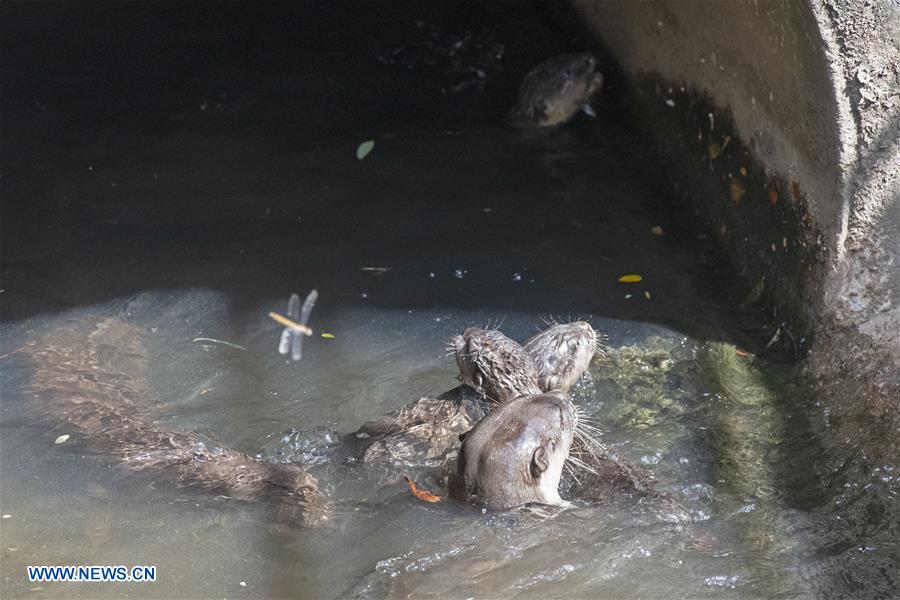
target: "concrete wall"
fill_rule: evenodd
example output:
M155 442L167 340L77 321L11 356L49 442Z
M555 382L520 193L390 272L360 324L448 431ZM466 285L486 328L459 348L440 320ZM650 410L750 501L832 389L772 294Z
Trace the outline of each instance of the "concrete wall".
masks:
M824 381L833 379L848 412L861 410L895 418L900 410L900 4L889 0L708 1L702 0L619 2L572 0L579 15L632 81L637 100L673 177L709 224L721 230L724 245L753 278L765 277L768 304L800 338L814 337L808 367ZM731 144L730 157L715 155L727 135ZM766 199L775 208L780 201L794 209L765 212ZM772 231L791 220L793 229Z

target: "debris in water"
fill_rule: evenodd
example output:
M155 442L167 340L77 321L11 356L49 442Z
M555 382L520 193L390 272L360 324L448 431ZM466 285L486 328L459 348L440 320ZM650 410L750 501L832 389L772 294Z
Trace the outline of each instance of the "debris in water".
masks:
M428 491L418 489L415 483L408 477L404 475L403 476L409 487L413 495L417 498L423 501L433 503L440 502L443 498Z
M225 345L242 351L246 351L245 347L232 343L227 341L204 337L198 337L192 339L192 343L215 343Z
M795 200L801 200L801 191L799 183L795 181L791 181L791 188L792 194Z
M774 206L778 201L778 193L776 185L771 182L768 187L768 196L770 204Z
M379 276L377 275L381 275L393 269L390 267L383 267L367 266L360 269L363 271L370 272L374 275Z
M729 183L729 194L731 201L735 204L739 204L747 191L737 178L731 177Z
M710 160L714 160L721 155L722 148L717 142L713 142L708 145L708 152Z
M652 299L651 298L651 295L649 291L645 291L644 294L645 298L648 300Z
M70 437L70 435L66 434L62 434L64 435L61 435L55 439L54 444L62 444L66 442Z
M11 518L12 515L10 514L4 514L3 513L2 518L5 519Z
M454 272L454 277L458 279L460 279L464 278L467 273L467 270L463 269L456 269Z
M373 149L375 144L374 140L369 140L360 144L357 149L356 154L358 160L363 160Z
M642 276L638 274L627 274L622 276L617 280L622 283L634 283L642 281Z
M651 229L651 233L656 236L660 236L664 233L662 227L658 226L653 226Z
M741 166L739 170L741 175L745 177L747 176L747 170L745 167Z
M746 307L756 302L763 294L765 287L765 278L763 275L739 305L741 307Z
M747 352L737 348L735 348L735 352L737 356L744 358L746 358L750 357L750 353Z
M309 336L313 334L313 330L306 326L318 296L317 290L313 289L305 299L301 308L298 294L292 294L289 300L288 311L288 318L273 312L269 313L270 318L285 326L280 336L278 350L283 355L290 351L292 361L299 361L302 356L302 346L303 336Z
M321 334L321 337L327 339L335 339L335 338L334 334L325 332Z

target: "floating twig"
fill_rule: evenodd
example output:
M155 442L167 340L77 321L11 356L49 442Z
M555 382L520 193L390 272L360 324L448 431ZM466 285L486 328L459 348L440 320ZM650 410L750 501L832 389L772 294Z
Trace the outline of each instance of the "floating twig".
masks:
M245 347L232 343L227 341L204 337L199 337L191 339L193 343L213 343L225 345L242 351L246 351Z

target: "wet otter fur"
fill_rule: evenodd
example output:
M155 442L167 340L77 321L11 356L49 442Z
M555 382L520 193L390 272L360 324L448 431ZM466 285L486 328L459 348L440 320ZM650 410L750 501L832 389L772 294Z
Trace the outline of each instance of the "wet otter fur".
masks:
M547 329L529 338L523 345L524 350L531 356L537 368L538 387L543 391L559 390L567 392L587 370L595 354L603 352L599 337L590 324L584 321L577 321L569 323L555 323Z
M450 346L459 367L462 385L435 398L423 397L383 417L366 423L356 431L356 437L368 444L363 455L363 461L387 458L407 464L421 460L429 461L450 459L447 454L459 445L458 436L474 427L494 407L521 396L556 390L567 392L587 369L597 347L597 333L585 321L555 325L530 339L530 351L497 330L470 327L450 341ZM546 375L541 379L541 367Z
M541 390L538 384L539 373L534 360L520 345L497 330L474 328L465 329L462 335L454 337L451 343L460 372L460 382L479 391L491 402L504 403L520 396L539 393Z
M146 361L141 342L146 331L117 318L104 318L86 335L74 329L56 327L46 339L36 341L28 354L34 370L28 389L38 397L40 419L51 419L53 426L83 440L93 452L112 456L125 468L135 471L152 471L176 486L202 489L242 500L266 498L276 502L279 513L306 526L318 525L326 519L326 502L314 478L296 466L271 464L229 449L197 432L157 426L145 405L149 396L145 383Z
M450 496L458 500L480 504L493 509L505 509L529 503L559 505L563 503L558 488L564 464L569 455L577 420L575 408L565 393L558 391L520 397L496 408L463 437L463 443L457 461L457 473L450 484Z
M591 97L599 91L603 82L603 77L596 69L596 60L593 55L586 53L580 54L565 54L553 57L541 63L524 77L520 86L516 104L506 118L510 124L516 127L550 127L567 122L580 110L585 109Z

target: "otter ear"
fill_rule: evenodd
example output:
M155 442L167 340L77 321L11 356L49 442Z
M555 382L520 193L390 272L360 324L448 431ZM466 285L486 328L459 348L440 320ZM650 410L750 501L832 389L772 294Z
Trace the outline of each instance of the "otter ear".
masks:
M547 461L545 447L540 446L535 449L530 466L530 471L533 478L538 479L544 471L546 471L549 467L549 462Z
M480 372L476 372L473 377L473 382L478 389L482 389L483 378L481 373Z
M473 430L471 430L458 434L458 438L460 442L464 442L467 437L471 432Z

